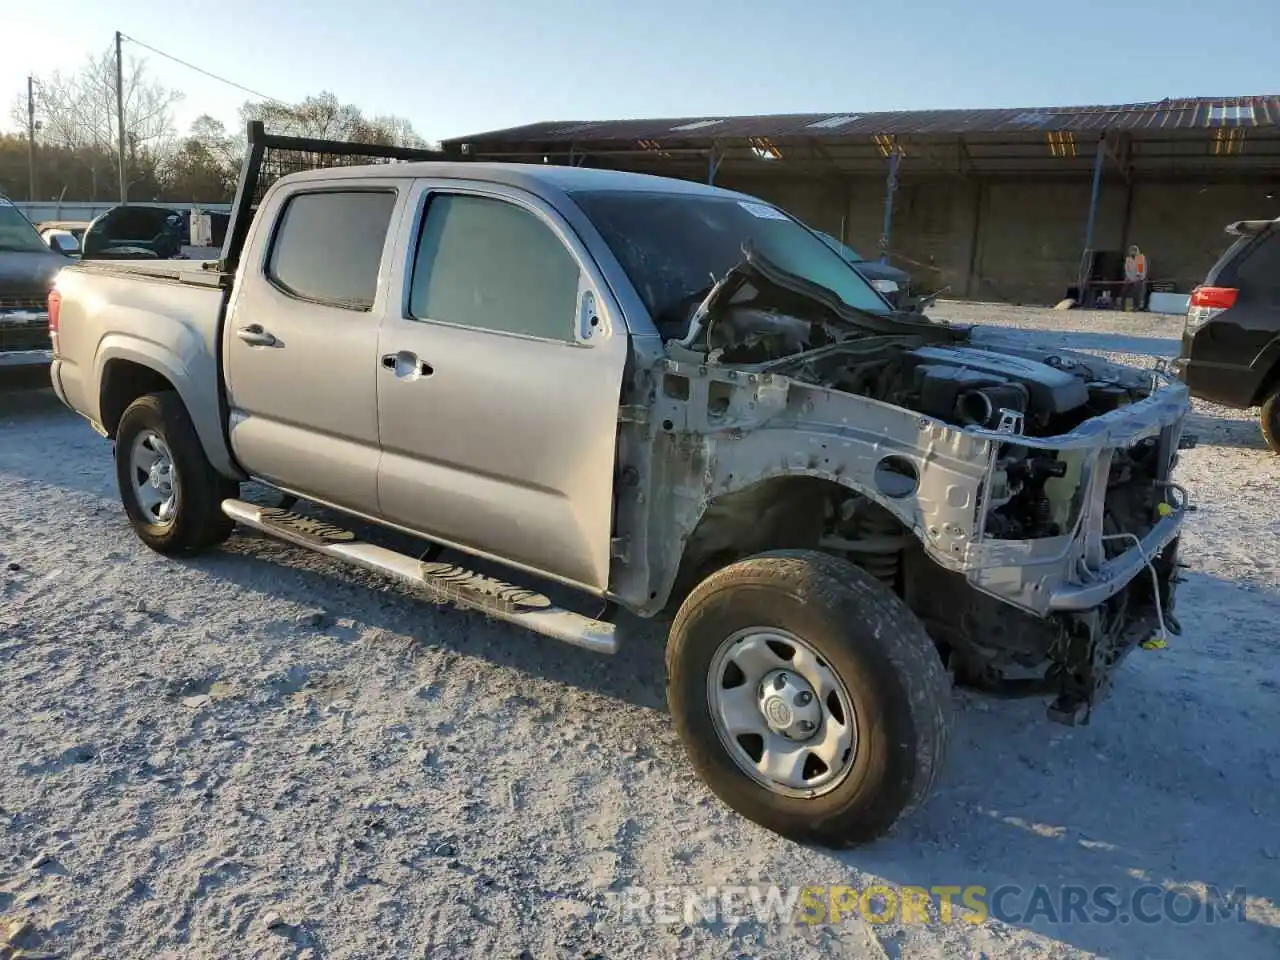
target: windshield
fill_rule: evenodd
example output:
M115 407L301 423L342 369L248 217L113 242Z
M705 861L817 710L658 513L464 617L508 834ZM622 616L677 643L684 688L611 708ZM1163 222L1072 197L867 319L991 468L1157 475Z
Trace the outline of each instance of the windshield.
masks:
M683 326L709 288L743 260L743 245L747 243L777 267L827 289L847 305L867 312L886 313L887 305L859 273L812 232L777 209L761 202L722 196L638 191L583 191L573 197L599 231L664 334Z
M827 245L845 260L851 263L856 263L863 262L864 258L850 247L825 232L818 231L817 234Z
M15 206L0 201L0 251L13 252L49 252L49 248L44 243L32 225Z

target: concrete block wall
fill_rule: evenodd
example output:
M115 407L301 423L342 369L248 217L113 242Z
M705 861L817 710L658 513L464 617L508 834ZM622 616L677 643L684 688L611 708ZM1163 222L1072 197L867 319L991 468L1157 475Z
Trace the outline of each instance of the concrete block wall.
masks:
M896 195L891 244L894 262L918 276L923 287L949 286L952 296L1032 304L1051 304L1062 298L1077 276L1084 243L1091 184L1090 180L967 180L958 176L916 177L905 171ZM1120 178L1103 178L1094 228L1094 249L1117 250L1136 242L1150 258L1152 280L1172 280L1183 293L1192 289L1230 242L1222 230L1232 220L1280 217L1280 174L1276 179L1223 182L1135 182L1131 190ZM717 179L719 184L770 200L811 225L839 237L867 258L877 258L886 183L884 177L800 178L764 177Z

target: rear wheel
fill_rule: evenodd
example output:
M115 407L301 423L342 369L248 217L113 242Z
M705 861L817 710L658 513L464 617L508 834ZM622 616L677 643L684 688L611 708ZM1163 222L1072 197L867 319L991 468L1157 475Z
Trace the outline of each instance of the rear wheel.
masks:
M1264 402L1261 411L1261 425L1264 438L1273 452L1280 453L1280 387Z
M221 512L221 500L238 495L238 484L221 476L210 464L183 403L174 391L165 391L146 395L135 400L122 414L115 436L116 473L122 502L135 533L151 548L168 555L195 553L224 541L235 523Z
M710 576L693 590L676 615L668 645L669 705L692 764L719 797L745 816L785 836L833 847L874 840L925 797L944 758L952 698L941 660L919 621L885 585L847 561L812 551L776 551L730 565Z

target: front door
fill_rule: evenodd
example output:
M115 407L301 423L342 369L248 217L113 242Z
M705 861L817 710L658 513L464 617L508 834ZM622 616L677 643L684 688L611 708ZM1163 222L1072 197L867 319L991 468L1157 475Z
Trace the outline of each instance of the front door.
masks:
M617 414L628 341L619 311L610 302L590 256L552 208L525 193L492 185L470 188L423 183L414 199L416 220L404 263L404 298L399 312L388 310L380 333L378 399L382 459L379 474L380 507L385 519L475 553L496 557L600 593L607 589Z
M397 206L397 181L373 180L368 183L341 181L341 189L317 189L308 185L268 196L246 248L266 251L258 260L245 262L223 336L230 411L230 440L236 458L251 475L339 506L369 514L377 513L378 416L378 329L386 297L380 266L392 242L390 229Z

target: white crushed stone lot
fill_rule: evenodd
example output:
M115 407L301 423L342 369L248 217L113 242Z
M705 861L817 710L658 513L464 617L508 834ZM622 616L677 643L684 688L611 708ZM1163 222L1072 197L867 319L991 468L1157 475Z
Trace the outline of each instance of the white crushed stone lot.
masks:
M460 611L432 606L388 581L240 531L220 551L179 563L153 554L132 536L117 500L109 445L44 391L0 395L0 958L9 921L26 921L21 943L33 951L83 958L692 957L1276 958L1280 948L1280 459L1264 449L1253 415L1198 405L1192 428L1202 445L1183 454L1179 477L1198 504L1182 544L1189 568L1177 605L1184 632L1165 652L1135 652L1087 727L1065 728L1045 721L1043 700L995 700L960 691L949 760L930 800L879 843L841 853L801 847L762 830L723 807L691 773L665 713L661 626L638 623L617 658L602 658ZM1012 886L988 919L874 924L853 917L812 927L736 919L644 925L618 922L605 894L625 887L765 885ZM1126 356L1175 351L1180 319L942 303L935 315L1026 327ZM1047 885L1061 909L1061 888L1110 889L1127 918L1138 890L1145 917L1168 905L1189 923L1026 915L1035 885ZM1212 888L1246 890L1242 913L1210 923L1198 904Z

